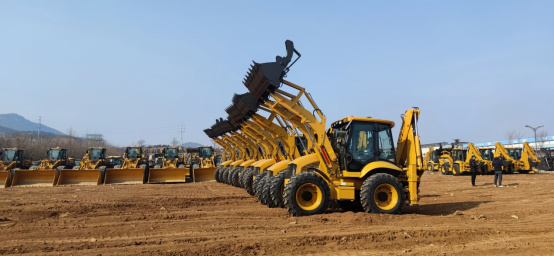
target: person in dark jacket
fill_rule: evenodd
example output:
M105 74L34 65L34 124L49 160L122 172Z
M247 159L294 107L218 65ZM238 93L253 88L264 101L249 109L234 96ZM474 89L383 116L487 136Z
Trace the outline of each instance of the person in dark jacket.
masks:
M470 168L471 178L472 186L475 187L476 187L475 182L477 174L477 170L479 166L479 164L477 163L475 155L473 155L470 160Z
M494 158L492 164L494 168L495 177L494 178L494 186L497 187L497 179L498 181L498 187L503 187L502 184L502 174L503 158L501 154L499 157Z

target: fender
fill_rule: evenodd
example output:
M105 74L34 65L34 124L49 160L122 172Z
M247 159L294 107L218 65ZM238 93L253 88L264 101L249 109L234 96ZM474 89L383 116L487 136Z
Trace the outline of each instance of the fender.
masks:
M384 161L376 161L368 164L359 172L353 172L343 171L343 177L354 178L360 178L364 177L369 173L376 169L390 169L395 171L402 172L402 169L392 163Z
M226 167L232 163L233 162L235 162L233 160L229 160L227 161L226 161L220 164L221 166Z
M289 166L293 164L296 165L296 172L290 174L294 175L301 172L301 170L306 166L315 163L320 163L320 161L319 157L317 153L313 153L301 157L294 160L289 163Z
M286 170L288 165L291 161L287 159L288 160L283 160L277 163L276 163L268 168L268 171L272 171L275 175L276 174L284 170Z
M246 168L250 166L252 164L258 160L253 159L251 160L245 161L241 164L239 165L242 167Z
M260 172L263 172L264 171L269 167L275 164L277 162L273 159L268 159L260 163L257 167L259 167L260 168Z
M245 161L243 160L238 160L230 164L232 167L236 167L243 163Z

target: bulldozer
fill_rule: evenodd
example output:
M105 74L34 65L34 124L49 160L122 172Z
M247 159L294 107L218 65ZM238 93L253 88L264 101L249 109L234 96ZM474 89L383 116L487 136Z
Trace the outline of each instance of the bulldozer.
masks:
M148 162L143 153L142 147L126 147L125 149L123 165L119 169L111 168L107 168L104 181L104 184L143 184L148 182L149 170Z
M102 184L105 173L107 163L106 154L106 149L101 147L92 147L87 150L85 155L73 169L64 169L60 170L60 175L56 185L98 185Z
M192 181L195 182L209 181L214 180L214 174L217 167L215 164L215 157L216 157L214 148L210 146L202 146L195 148L187 148L187 154L192 154L190 158L190 167L192 171Z
M300 54L294 47L293 42L288 39L285 43L287 51L286 57L276 57L276 62L262 63L254 63L243 82L259 106L267 107L288 122L304 136L312 146L307 148L307 154L292 160L282 172L284 181L283 196L285 208L294 216L300 216L324 213L332 201L337 201L342 206L360 206L365 212L380 213L400 213L405 203L418 204L419 198L418 191L421 177L424 171L417 125L420 110L415 107L404 112L398 143L394 146L391 130L394 125L394 121L364 117L346 117L332 123L329 129L325 130L326 118L309 93L303 88L284 79L293 64L300 58ZM247 108L234 113L228 117L227 128L219 126L219 134L235 134L244 124L244 120L252 117ZM269 170L258 175L254 180L273 176ZM280 88L283 84L296 90L292 93ZM310 104L305 105L300 102L300 97L306 98ZM293 54L299 57L292 62ZM264 186L271 186L270 182L266 182ZM314 108L309 110L306 106Z
M11 186L14 173L15 170L20 169L28 169L32 165L31 161L24 158L23 150L15 148L3 148L0 152L0 156L2 156L0 163L0 187L6 188Z
M160 164L155 165L154 168L150 168L148 180L148 183L163 183L186 182L192 182L191 168L186 168L185 163L186 155L180 153L178 147L166 147L162 149L163 159Z
M75 160L68 157L67 150L62 148L57 147L48 149L46 153L47 154L47 158L40 161L39 166L33 166L28 170L19 170L15 171L12 183L12 186L55 186L57 183L62 169L72 169L75 164Z

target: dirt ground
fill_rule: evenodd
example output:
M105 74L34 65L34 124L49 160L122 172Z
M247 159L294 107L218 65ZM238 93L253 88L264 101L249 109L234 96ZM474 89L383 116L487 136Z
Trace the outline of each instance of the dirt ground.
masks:
M41 188L12 188L0 189L0 254L65 255L304 255L449 255L453 254L472 255L496 255L500 254L554 255L554 173L504 175L504 188L493 188L493 176L477 176L477 187L470 187L470 176L444 176L437 173L426 173L422 180L420 206L407 206L402 215L384 215L332 210L327 214L305 217L291 217L285 209L265 207L242 189L214 182L155 185L119 185Z

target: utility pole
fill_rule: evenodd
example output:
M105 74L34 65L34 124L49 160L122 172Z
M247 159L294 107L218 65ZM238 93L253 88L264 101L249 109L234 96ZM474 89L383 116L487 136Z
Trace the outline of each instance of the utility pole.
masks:
M181 138L181 145L183 145L183 134L185 130L185 126L181 124L180 128Z
M40 136L41 122L41 116L39 116L39 120L38 131L38 139L40 143Z
M537 133L536 133L539 128L543 127L543 125L537 126L538 127L533 127L528 125L524 126L527 127L533 130L534 134L535 144L535 151L537 151L537 144L538 146L537 139Z

